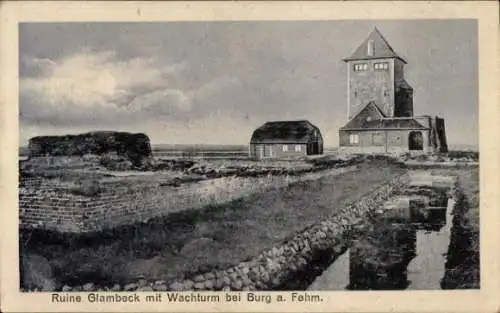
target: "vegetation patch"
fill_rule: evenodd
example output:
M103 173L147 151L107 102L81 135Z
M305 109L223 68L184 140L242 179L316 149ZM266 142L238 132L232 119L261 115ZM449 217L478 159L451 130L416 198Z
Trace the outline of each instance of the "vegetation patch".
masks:
M479 220L479 169L476 168L468 171L459 171L459 186L460 190L453 213L453 219L451 233L450 244L447 255L446 271L441 283L442 289L476 289L480 288L480 254L479 235L480 231Z
M410 161L425 162L442 163L453 162L457 163L478 162L479 160L479 151L459 150L453 150L445 153L425 154L417 154L405 153L399 156L404 162Z

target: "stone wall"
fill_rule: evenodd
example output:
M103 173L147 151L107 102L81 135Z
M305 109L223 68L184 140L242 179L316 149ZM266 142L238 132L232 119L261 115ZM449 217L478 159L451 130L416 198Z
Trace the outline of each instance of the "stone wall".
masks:
M408 184L408 175L400 175L388 183L374 188L373 192L353 203L345 207L333 216L319 223L306 228L287 241L270 249L261 252L258 256L226 269L201 273L189 279L178 281L148 281L144 279L140 279L136 282L125 285L103 286L97 286L90 282L81 286L63 286L62 291L91 291L95 290L130 291L153 291L226 290L277 290L282 288L300 272L307 272L317 255L323 251L328 251L332 260L341 254L347 249L349 232L354 227L363 227L367 214L384 203Z
M47 156L66 156L92 154L100 155L111 152L132 157L141 157L150 156L152 152L148 135L140 133L135 134L131 133L110 131L98 131L75 135L53 136L40 136L34 137L29 140L30 157Z
M60 232L79 233L94 232L136 222L146 222L155 217L188 209L200 208L210 204L220 204L271 188L280 188L296 181L313 180L318 179L324 176L336 175L350 171L357 170L355 166L333 169L293 176L284 175L280 176L252 177L225 177L205 180L193 183L182 184L176 187L159 183L143 183L132 186L126 186L118 184L105 186L96 196L89 196L73 194L70 189L53 182L49 184L43 180L37 179L29 179L23 182L19 192L19 211L21 228L38 228Z

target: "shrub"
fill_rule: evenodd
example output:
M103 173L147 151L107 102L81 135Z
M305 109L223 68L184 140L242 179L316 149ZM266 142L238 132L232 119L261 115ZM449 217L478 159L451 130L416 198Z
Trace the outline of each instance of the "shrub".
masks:
M418 155L416 158L417 161L424 162L429 160L429 156L424 154L420 154L422 155Z
M127 155L127 159L131 162L134 167L140 168L144 166L147 166L147 164L143 155L134 151L130 151L125 155Z
M365 155L352 160L350 165L353 165L361 162L357 161L360 160L364 163L370 164L372 166L391 166L402 167L402 168L406 167L403 161L400 159L396 157L388 155L374 154L368 154L370 155Z
M405 152L405 153L400 154L400 158L407 160L411 158L411 154L409 152Z
M99 163L99 164L103 166L107 169L110 170L119 170L121 171L130 170L133 166L132 162L131 162L124 157L111 153L107 153L100 158Z
M456 150L452 151L449 151L447 155L450 159L458 159L462 158L471 159L477 161L479 158L479 152L475 151L467 151Z
M152 159L147 157L140 157L134 156L132 161L131 162L133 166L142 171L147 171L154 170L154 163Z

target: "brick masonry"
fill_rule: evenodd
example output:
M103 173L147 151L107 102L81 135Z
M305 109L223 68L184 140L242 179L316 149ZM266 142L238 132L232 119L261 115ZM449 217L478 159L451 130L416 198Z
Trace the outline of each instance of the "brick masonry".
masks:
M64 184L33 179L22 182L19 192L19 215L21 228L38 228L66 233L82 233L99 231L123 225L139 222L146 222L153 218L188 209L199 208L212 204L220 204L271 188L279 188L300 180L311 180L330 175L336 175L357 169L354 167L346 167L301 175L300 177L290 176L244 177L226 177L206 180L194 183L187 183L176 187L164 185L157 183L142 183L130 186L125 186L119 183L107 184L100 193L95 196L74 195Z

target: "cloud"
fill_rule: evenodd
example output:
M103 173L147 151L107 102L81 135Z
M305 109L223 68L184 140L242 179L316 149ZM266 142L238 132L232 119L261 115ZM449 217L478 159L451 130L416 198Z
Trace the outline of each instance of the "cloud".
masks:
M43 124L64 124L68 122L90 123L129 117L134 118L130 113L137 114L137 109L144 108L156 108L156 113L167 113L169 109L157 110L162 99L166 99L163 105L167 106L171 105L182 110L189 109L189 102L182 96L182 92L169 87L173 79L188 66L184 62L165 65L153 58L138 58L116 61L114 53L110 52L94 52L85 51L55 61L47 59L25 56L21 59L24 67L31 70L29 76L20 79L20 105L21 121ZM136 105L142 100L141 106ZM135 109L128 112L131 107Z
M179 82L189 68L186 62L163 64L158 58L134 58L118 60L113 52L94 52L86 50L57 60L23 56L21 61L25 69L31 69L30 75L20 79L20 120L23 125L31 125L60 127L67 126L117 127L150 119L180 123L203 117L223 102L234 104L234 100L227 98L231 90L237 90L242 85L238 78L223 75L202 83L198 86L183 87ZM205 111L198 110L205 107Z
M43 76L21 79L21 91L31 90L39 93L46 97L48 104L57 105L63 103L64 105L71 104L89 106L99 103L104 103L108 102L118 95L129 92L134 89L143 88L156 88L167 84L169 77L178 73L185 67L184 63L160 66L157 60L150 58L135 58L123 61L114 61L114 53L108 52L91 53L87 51L67 57L57 62L47 59L41 59L25 57L25 65L42 69Z
M190 97L186 93L181 90L175 89L163 89L159 90L156 90L152 92L141 95L135 98L127 107L133 112L144 113L150 116L156 116L157 114L164 115L171 115L177 110L184 112L190 111L192 102Z
M28 56L22 56L20 59L20 65L21 73L33 77L41 75L47 75L56 64L55 62L50 59L46 58L35 58Z
M222 90L236 88L240 87L241 83L239 79L233 77L227 76L223 76L215 79L209 82L204 84L194 92L193 97L197 99L197 100L201 102L205 101Z

